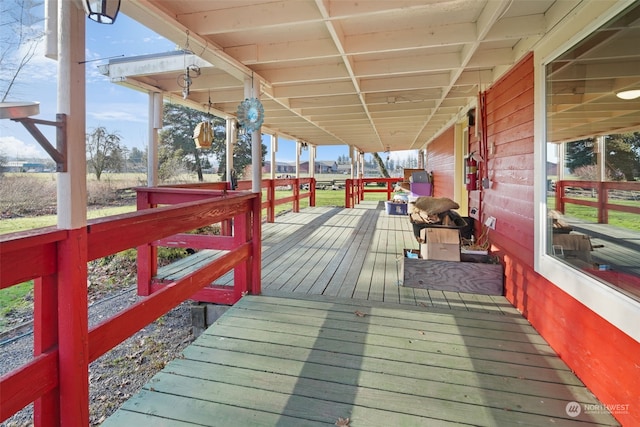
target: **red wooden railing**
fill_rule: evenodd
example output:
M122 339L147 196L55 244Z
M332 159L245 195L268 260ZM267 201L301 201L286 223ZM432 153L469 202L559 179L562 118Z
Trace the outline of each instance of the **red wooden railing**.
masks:
M147 205L160 207L90 221L86 227L70 230L47 228L0 235L0 290L34 279L34 357L26 364L0 377L0 423L34 401L34 426L86 426L89 422L88 367L91 362L182 302L199 294L208 300L226 303L236 302L245 292L260 294L261 230L261 195L253 193L195 189L158 189L142 192ZM233 221L233 232L226 236L194 236L184 241L190 247L224 249L225 254L178 280L157 288L140 287L148 296L92 328L88 328L87 262L135 247L141 249L143 262L152 271L154 263L150 249L163 240L181 240L185 232L216 223ZM234 285L225 289L208 287L211 282L234 269Z
M608 224L608 210L637 214L640 214L640 207L611 203L609 192L614 191L620 191L637 192L636 197L640 196L640 182L609 182L589 181L567 180L561 180L556 183L556 210L564 214L565 212L565 204L573 204L592 207L597 209L598 223ZM587 200L570 196L570 190L574 188L590 191L595 195L596 201Z
M362 178L358 179L347 179L345 189L345 208L352 208L361 201L364 200L365 193L387 193L387 200L391 200L394 187L398 182L402 182L404 178ZM377 184L380 183L385 183L386 187L377 187L372 188L365 185L371 183Z
M316 199L315 178L306 177L308 178L295 178L263 179L261 182L261 188L266 191L266 197L264 197L262 204L262 209L266 209L267 213L267 222L275 222L275 207L287 203L293 203L293 212L299 212L301 199L309 198L309 206L315 206ZM229 189L229 184L226 182L211 182L209 183L196 183L172 185L167 187L174 188L204 189L213 190L222 190ZM252 181L248 180L239 181L236 190L252 190ZM291 196L276 198L276 188L290 188L292 192Z

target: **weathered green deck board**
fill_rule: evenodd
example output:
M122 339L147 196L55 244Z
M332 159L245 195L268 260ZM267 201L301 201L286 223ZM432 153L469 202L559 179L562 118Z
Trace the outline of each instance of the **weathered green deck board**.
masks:
M330 295L340 295L343 289L348 293L341 296L351 297L353 290L353 284L357 279L360 270L356 267L361 265L367 252L371 238L371 234L369 231L376 222L380 211L359 209L355 210L359 216L359 221L355 228L349 236L350 241L344 244L336 254L334 258L326 267L311 289L310 293Z
M172 361L146 385L144 390L124 404L104 425L181 425L230 426L332 425L341 417L350 418L352 426L513 425L617 425L612 417L602 414L581 414L573 419L566 414L565 406L570 400L592 405L598 403L544 343L533 344L536 335L522 317L470 311L433 309L336 298L308 297L300 299L263 296L246 296L184 351L184 358ZM438 335L422 331L434 323L449 329ZM359 316L354 309L367 315Z
M437 291L415 289L398 286L400 280L399 263L404 248L418 248L408 216L386 214L382 202L364 202L352 209L344 209L332 207L318 207L305 209L300 213L289 213L278 217L276 223L263 223L262 260L262 288L264 292L281 290L300 294L312 294L365 299L418 306L437 306L450 309L477 310L504 312L500 306L510 306L506 300L485 299L465 302L458 296L452 295L447 299ZM188 258L161 269L163 278L170 270L172 279L190 272L196 267ZM215 284L228 285L233 284L233 272L229 272L217 280ZM191 269L182 269L181 264L189 265Z
M204 249L196 253L159 268L156 276L156 280L165 281L173 281L183 277L193 272L199 268L210 262L214 259L220 257L228 251L218 250L212 250Z
M396 321L423 323L453 327L469 328L470 330L481 329L495 330L501 333L511 333L531 335L521 339L525 341L546 345L545 341L540 337L532 326L523 318L514 318L506 323L501 316L476 312L460 313L454 319L449 316L448 310L408 310L403 306L396 304L375 305L370 303L363 304L359 301L329 300L324 301L319 299L308 300L297 297L293 299L283 298L281 293L279 299L266 296L259 302L252 304L252 312L270 311L275 310L283 314L303 314L307 316L325 318L327 312L344 319L351 318L355 310L367 315L375 315L376 320L384 320L384 324L392 324ZM371 325L372 319L360 319ZM238 307L242 307L241 303Z

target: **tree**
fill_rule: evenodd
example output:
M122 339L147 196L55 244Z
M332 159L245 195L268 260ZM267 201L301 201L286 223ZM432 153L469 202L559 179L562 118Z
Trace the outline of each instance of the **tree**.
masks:
M0 76L0 102L5 102L14 87L19 76L34 56L40 43L43 39L44 32L37 24L40 20L30 10L40 3L32 0L2 0L0 19L0 68L2 72Z
M8 159L6 155L3 151L0 150L0 175L2 175L4 168L4 167L8 161Z
M634 180L636 176L640 175L640 132L609 135L606 141L606 165L611 171L614 179L624 179L630 181Z
M608 170L607 175L616 180L624 179L633 181L640 172L640 132L635 132L623 134L613 134L606 137L605 165ZM566 165L572 173L585 166L596 165L596 153L594 152L595 142L595 138L591 138L573 142L566 145Z
M382 176L386 178L389 178L390 176L381 157L380 156L377 152L372 153L372 154L375 161Z
M87 143L88 167L94 171L98 182L101 178L102 173L108 170L120 171L122 168L123 158L120 143L121 137L116 133L110 133L103 127L98 127L86 136Z
M233 156L233 165L237 178L244 178L244 173L248 166L252 165L252 142L250 133L246 133L241 131L238 136L237 141L234 147ZM218 138L214 139L214 144L211 151L215 154L219 161L219 168L218 172L221 177L225 177L227 168L226 161L226 143L225 145L226 132L221 134L222 138ZM264 143L261 148L262 157L258 166L260 168L264 165L264 161L267 147Z
M566 166L572 173L577 169L583 166L595 165L596 161L596 156L593 149L594 145L594 141L593 137L588 139L580 140L566 144Z

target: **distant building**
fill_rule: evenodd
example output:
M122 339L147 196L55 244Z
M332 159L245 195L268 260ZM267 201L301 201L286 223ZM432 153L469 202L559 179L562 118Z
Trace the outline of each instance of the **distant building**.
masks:
M44 163L37 162L17 161L9 161L0 167L0 172L43 172L50 171L50 168Z
M316 161L315 164L315 172L318 173L338 173L338 166L336 161Z
M295 162L275 162L275 173L279 175L285 174L286 175L295 175L296 171L296 166ZM307 173L309 169L309 162L305 161L300 163L300 173ZM262 170L263 173L271 173L271 161L265 161Z

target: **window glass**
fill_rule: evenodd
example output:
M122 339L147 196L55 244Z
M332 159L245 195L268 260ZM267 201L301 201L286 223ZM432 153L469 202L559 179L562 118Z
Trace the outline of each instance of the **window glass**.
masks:
M546 86L547 178L547 253L640 301L640 50L637 45L640 38L640 2L635 4L547 65L545 71Z

